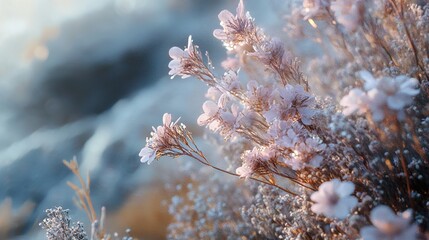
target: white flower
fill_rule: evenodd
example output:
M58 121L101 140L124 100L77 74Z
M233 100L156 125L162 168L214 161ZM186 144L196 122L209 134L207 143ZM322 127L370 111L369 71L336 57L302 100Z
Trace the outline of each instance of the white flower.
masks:
M237 173L240 177L241 178L246 178L246 179L250 177L251 176L253 172L249 165L244 165L242 166L237 168L236 171L236 175Z
M273 138L275 144L281 147L291 148L295 146L299 141L299 135L301 135L305 133L303 130L303 126L297 122L290 120L285 121L283 120L279 120L275 119L269 128L267 132L269 136Z
M153 131L151 133L151 137L146 139L146 145L141 150L139 154L142 163L146 163L150 164L156 159L157 153L159 150L164 148L171 144L171 140L170 136L166 136L166 130L170 130L173 129L180 119L179 117L175 122L170 121L172 118L170 113L164 113L163 118L163 125L156 127L158 128L152 127Z
M199 116L197 120L197 123L201 126L203 126L208 124L211 122L212 122L214 116L218 113L219 109L218 105L215 102L211 101L205 101L202 106L204 113Z
M243 0L240 1L236 10L236 15L233 15L229 10L223 10L219 13L218 17L220 21L220 25L224 28L222 29L215 29L213 33L214 37L224 42L224 44L229 50L233 50L236 46L241 46L247 43L245 39L255 31L255 27L253 23L253 20L248 12L245 12L244 7Z
M346 30L350 32L354 32L362 22L365 8L363 0L338 0L331 3L331 8L335 15L338 22L344 26Z
M419 92L417 80L403 75L392 78L390 77L383 77L375 79L372 74L367 71L361 71L359 74L361 78L365 81L364 88L366 92L356 88L351 90L348 95L343 97L339 103L346 108L342 111L345 115L349 115L355 112L362 114L370 110L372 115L373 120L378 122L383 120L386 114L396 114L399 120L403 120L405 116L404 108L408 105L412 103L413 99Z
M156 151L147 146L143 147L145 148L142 148L139 154L139 155L141 158L140 162L145 163L147 162L148 165L155 160L156 155Z
M173 59L169 62L168 66L171 69L168 74L173 76L170 78L174 78L177 75L181 75L183 79L191 76L183 72L186 70L186 59L190 58L190 52L193 52L194 48L192 42L192 36L189 36L188 41L188 47L183 50L178 47L174 47L170 48L169 52L169 56Z
M361 78L365 80L365 90L370 91L375 89L379 92L385 95L385 104L392 110L400 110L413 101L413 97L419 93L419 89L415 89L418 84L417 79L406 77L408 76L401 75L394 78L387 77L383 77L376 79L367 71L361 71L360 74Z
M362 228L360 232L361 236L364 240L381 240L385 239L396 240L400 240L404 239L409 240L413 240L417 239L418 231L418 226L415 224L410 225L412 218L412 213L411 209L406 211L401 214L397 215L387 206L383 205L379 205L371 211L370 217L371 221L374 226L367 226Z
M268 110L263 114L267 121L268 122L273 122L275 119L282 120L294 119L299 120L305 125L309 125L312 124L312 119L316 112L314 108L315 104L315 99L299 85L295 86L288 84L285 87L273 92L271 98L273 102Z
M293 153L290 154L291 158L285 159L285 163L291 166L293 170L297 170L306 167L315 167L315 168L319 167L323 160L323 156L318 154L326 149L326 144L322 143L321 139L309 137L307 139L297 142L293 149Z
M354 184L351 182L342 182L337 179L330 180L332 181L322 183L319 187L319 190L311 195L311 200L315 202L311 208L312 211L318 214L322 214L326 216L326 217L344 219L357 204L357 198L351 195L354 191Z
M347 116L356 112L359 114L361 114L365 113L368 109L369 108L368 104L369 100L368 97L365 92L360 89L356 88L354 88L345 96L341 99L340 104L340 105L345 107L345 108L342 112L344 113L343 114Z
M259 148L255 147L251 150L248 150L243 153L241 157L243 161L242 166L236 169L236 173L241 176L239 177L242 178L249 178L252 174L257 173L261 174L265 172L268 165L269 160L275 156L275 152L272 149L268 148Z

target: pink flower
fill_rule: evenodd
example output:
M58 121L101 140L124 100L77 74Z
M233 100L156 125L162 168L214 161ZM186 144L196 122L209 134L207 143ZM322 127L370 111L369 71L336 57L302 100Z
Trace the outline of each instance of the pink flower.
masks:
M146 147L142 148L139 154L139 155L141 158L140 162L145 163L147 162L148 165L155 160L156 154L156 150L154 150L147 146L144 146Z
M163 116L163 125L156 127L158 128L152 127L153 131L151 133L151 137L146 139L146 145L141 150L139 154L141 158L140 162L151 164L157 157L157 153L164 150L169 148L172 142L171 136L167 136L166 132L175 132L171 130L173 130L180 119L179 117L175 122L170 121L172 118L170 113L165 113Z
M169 63L168 65L171 70L169 71L169 75L173 75L172 76L171 78L173 78L177 75L181 75L183 79L191 76L187 74L186 69L187 71L188 66L187 65L186 67L187 61L191 56L190 57L190 52L194 52L194 48L192 42L192 36L189 36L188 41L188 47L183 50L178 47L172 47L169 51L169 55L172 59Z
M293 170L297 170L301 169L305 167L312 167L316 168L320 166L323 160L323 156L320 153L326 149L326 144L322 143L321 139L314 137L309 137L304 140L298 141L293 148L293 153L289 155L292 157L285 159L285 163L291 166Z
M351 182L342 182L338 179L334 179L323 183L319 186L319 190L311 195L311 200L315 202L311 208L312 211L318 214L322 214L326 216L331 218L335 218L344 219L357 204L357 198L353 196L349 196L354 192L354 184Z
M270 159L274 157L275 153L269 148L261 148L255 147L251 150L248 150L243 153L241 157L243 161L242 166L236 169L236 173L242 178L248 178L254 174L263 174L268 170L266 170L269 164Z
M295 86L288 84L283 88L279 89L278 91L274 92L271 98L273 101L271 105L269 110L264 113L264 117L266 118L267 122L272 122L276 119L282 120L286 120L291 119L300 120L304 125L308 125L312 124L312 119L316 112L314 107L315 103L314 97L304 90L302 86Z
M383 120L386 114L396 114L399 120L403 120L405 116L404 108L413 102L413 97L419 93L419 89L417 89L418 83L416 79L401 75L393 78L389 77L383 77L375 79L372 74L367 71L362 71L358 73L365 82L364 87L367 92L361 90L356 88L351 90L348 95L342 98L340 102L341 105L346 107L343 111L344 115L349 115L355 112L362 114L371 110L373 120L378 122Z
M368 110L369 106L369 101L368 97L365 92L364 93L361 89L355 88L354 88L345 96L341 99L340 104L341 105L345 107L345 108L342 112L347 116L352 114L356 112L359 114L363 114L364 113Z
M208 124L213 121L214 116L218 113L219 109L218 105L212 101L205 101L202 107L204 112L204 113L199 116L197 120L198 125L203 126Z
M228 49L232 50L237 46L241 46L247 43L246 40L250 35L256 31L253 20L248 13L245 13L244 7L243 0L240 0L236 12L238 13L234 16L229 10L223 10L219 13L218 17L220 21L220 25L224 28L214 30L213 34L217 39L221 40Z
M291 120L283 121L285 120L274 120L274 121L267 131L267 132L271 138L272 137L276 145L281 146L279 147L293 148L300 140L299 135L302 135L304 133L303 129L303 125L300 124Z
M414 240L418 239L418 228L416 224L410 224L412 220L412 210L410 209L406 211L401 214L396 214L387 206L383 205L379 205L371 211L370 218L373 226L367 226L362 228L360 232L361 235L364 240L380 240L385 239L400 240L404 239L409 240Z

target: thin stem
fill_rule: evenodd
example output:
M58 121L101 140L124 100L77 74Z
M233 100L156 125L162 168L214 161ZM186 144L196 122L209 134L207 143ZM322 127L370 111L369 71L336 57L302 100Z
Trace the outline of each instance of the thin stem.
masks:
M239 177L241 176L237 174L223 169L210 164L206 158L204 156L200 155L199 155L204 161L199 158L188 152L184 152L184 155L191 157L203 164L221 172L234 176ZM292 195L297 196L297 194L290 191L276 184L266 181L264 181L254 177L248 177L251 179L258 182L270 185L276 187L281 190L287 193Z
M408 169L407 165L406 160L403 154L403 145L402 132L402 128L399 121L397 119L397 122L398 140L400 144L399 145L400 155L399 153L401 163L405 177L407 189L408 196L409 198L410 206L413 207L413 203L411 193L411 189L409 177Z
M301 186L309 189L313 191L317 191L317 189L316 189L311 186L306 185L306 184L299 181L289 176L274 170L272 170L274 174L278 175L278 176L286 178L295 183Z

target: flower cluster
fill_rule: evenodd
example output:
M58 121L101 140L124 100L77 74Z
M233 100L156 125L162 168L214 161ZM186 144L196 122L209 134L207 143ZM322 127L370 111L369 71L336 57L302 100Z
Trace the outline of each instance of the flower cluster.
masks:
M82 223L78 222L72 225L71 220L68 214L68 210L63 210L62 207L57 207L53 209L46 209L47 216L39 225L46 230L46 236L48 240L58 240L62 239L79 240L87 240L89 239L86 234L84 229Z
M334 179L328 182L325 182L319 186L319 190L311 195L311 200L315 202L315 203L311 208L312 211L319 214L323 214L328 217L344 219L357 204L357 200L355 196L350 196L354 191L355 188L353 183L349 182L342 182L338 179Z
M379 205L371 211L370 218L373 226L366 226L361 229L361 235L364 240L368 240L389 239L401 239L414 240L418 239L418 226L415 224L410 224L412 217L412 211L413 210L409 209L401 214L397 215L387 206L383 205Z
M170 76L196 77L209 86L197 123L221 137L217 143L227 162L227 167L221 168L211 163L197 147L183 126L171 121L171 115L164 115L163 125L156 128L140 153L143 162L150 163L161 156L188 156L220 172L247 180L243 186L233 181L227 191L237 188L234 196L241 195L240 202L230 199L232 208L246 204L241 209L237 209L230 223L225 219L207 215L206 210L216 206L212 199L218 199L219 192L192 194L187 201L173 201L172 205L180 212L189 215L174 223L174 237L196 236L205 237L217 230L237 234L242 230L246 238L311 239L419 239L424 229L429 229L428 191L429 177L429 138L425 130L428 126L429 74L427 53L429 34L429 4L415 4L411 1L385 0L374 2L359 0L304 0L291 8L294 29L300 29L301 35L314 41L321 56L316 55L307 63L298 61L281 39L268 36L255 23L240 0L235 14L225 9L218 14L222 29L216 29L213 34L226 48L229 57L221 63L226 71L218 77L209 58L205 64L198 47L189 37L188 46L182 50L176 47L171 48ZM193 177L201 189L211 185L205 176ZM193 210L202 218L197 220L190 217ZM392 210L406 212L397 216ZM343 89L351 89L344 97ZM186 204L193 201L194 207Z
M244 48L248 47L251 42L256 40L253 38L258 38L257 30L249 13L244 11L244 7L243 0L240 1L236 10L236 15L233 15L230 11L226 10L221 11L218 16L221 25L224 29L218 29L214 30L213 35L218 39L222 41L227 48L227 49L232 50L238 48Z
M388 77L383 77L375 79L372 74L366 71L361 71L360 76L365 82L364 88L365 92L358 88L352 89L349 94L343 97L340 104L345 107L343 112L346 116L356 112L361 114L370 111L373 120L378 122L383 120L388 115L396 114L399 120L404 120L405 116L404 108L413 102L413 97L419 93L419 89L415 89L419 82L416 79L407 77L402 75L392 78Z
M156 127L158 128L153 127L153 131L151 133L151 137L146 139L146 146L142 148L139 154L141 158L140 162L149 164L162 156L166 155L173 156L177 156L184 153L182 147L182 141L187 145L187 138L189 138L189 135L187 135L186 126L182 124L179 125L178 122L180 118L173 123L171 119L171 114L165 113L163 116L163 125ZM179 149L183 151L177 152L176 150Z

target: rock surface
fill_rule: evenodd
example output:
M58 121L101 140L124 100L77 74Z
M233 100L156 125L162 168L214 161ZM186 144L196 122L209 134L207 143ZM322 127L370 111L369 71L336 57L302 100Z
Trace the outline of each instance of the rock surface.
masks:
M6 0L8 8L0 8L0 50L3 54L0 60L0 203L11 198L13 212L29 202L33 203L32 211L28 210L28 219L7 234L10 239L45 239L37 224L43 218L45 209L60 205L71 210L72 219L87 223L84 214L73 205L72 198L74 194L65 182L77 180L62 163L63 159L70 160L75 156L80 163L82 173L90 172L92 196L96 206L106 206L108 210L113 212L121 207L126 199L139 189L139 194L144 196L144 185L153 192L152 183L164 181L179 173L170 173L174 166L174 161L159 161L149 167L140 164L138 153L153 126L161 124L163 112L171 112L174 118L180 117L198 135L204 130L196 126L196 119L200 113L206 87L195 80L168 79L168 49L173 46L185 46L188 35L192 34L195 41L215 59L225 56L221 44L212 37L212 31L219 26L217 15L224 8L235 10L235 3L228 1L200 1L180 0L137 1L133 0L59 1L54 4L47 0ZM2 230L1 223L11 217L0 212L0 239L7 230ZM144 232L153 238L163 237L158 235ZM259 4L255 1L249 1L253 7Z

